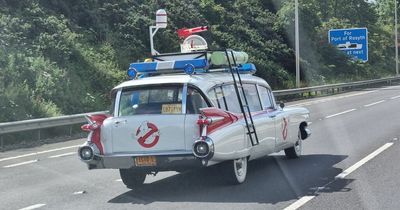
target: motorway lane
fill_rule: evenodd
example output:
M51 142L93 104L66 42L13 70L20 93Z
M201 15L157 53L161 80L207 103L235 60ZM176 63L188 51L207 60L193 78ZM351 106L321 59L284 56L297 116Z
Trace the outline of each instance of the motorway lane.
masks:
M125 188L119 180L118 170L98 170L88 171L85 166L73 155L55 158L48 158L49 156L71 152L76 149L69 149L0 162L0 166L37 159L39 162L8 168L0 167L0 199L2 204L0 209L18 209L36 204L47 204L39 209L124 209L128 208L147 209L202 209L206 208L217 209L282 209L288 206L302 196L314 193L317 187L323 186L333 180L335 176L377 148L394 138L399 137L399 112L393 112L400 104L400 99L389 99L400 94L400 86L394 88L372 92L359 91L327 97L308 100L306 106L312 112L312 122L313 136L308 140L304 142L304 156L297 160L287 160L281 153L259 160L250 163L248 179L244 184L237 186L225 185L217 169L207 170L199 170L192 172L175 175L176 173L166 172L159 176L146 178L146 182L153 182L141 189L132 191ZM41 148L29 149L0 153L0 158L8 157L44 150ZM303 207L307 209L309 204L316 208L324 208L324 202L319 203L320 195ZM77 141L71 141L57 144L47 145L46 150L63 146L77 145ZM358 110L327 119L323 117L354 108ZM388 101L368 107L363 106L382 100ZM73 194L84 190L84 194ZM328 100L336 97L343 97L335 100ZM348 179L350 185L354 180ZM328 194L325 199L331 199ZM357 192L353 190L348 193Z
M400 205L399 196L400 183L398 176L400 169L400 164L398 164L400 149L400 142L396 142L393 146L383 153L372 160L367 164L348 176L345 180L339 180L329 185L319 193L317 198L311 201L301 209L317 209L323 207L326 209L398 209Z
M322 120L312 124L313 132L313 144L308 144L305 148L305 153L312 153L346 155L348 157L333 167L344 169L349 167L356 162L384 144L400 137L400 112L394 111L400 106L400 101L398 100L390 100L385 103L351 112L344 115ZM327 181L317 184L307 193L304 191L299 197L314 193L317 188L325 185L329 180L333 180L336 174L331 174ZM302 177L288 177L294 180ZM319 208L325 208L321 201ZM345 179L350 183L353 181L350 179ZM335 209L335 204L329 208ZM394 174L399 172L397 170L391 173ZM342 179L339 183L346 183ZM399 193L393 196L400 197ZM394 163L390 158L388 162ZM343 111L350 107L344 107ZM396 204L400 207L400 201ZM331 202L335 203L334 198ZM367 208L368 206L363 207Z
M37 159L39 160L48 158L56 155L60 155L76 151L78 146L82 144L86 139L78 139L74 140L52 144L47 144L33 148L25 148L4 152L0 152L0 167L16 163Z

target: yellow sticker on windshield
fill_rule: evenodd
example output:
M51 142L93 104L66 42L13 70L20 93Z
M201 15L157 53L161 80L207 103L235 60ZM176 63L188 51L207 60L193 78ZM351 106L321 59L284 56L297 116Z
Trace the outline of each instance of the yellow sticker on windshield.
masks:
M162 107L162 114L178 114L182 113L182 104L163 104Z

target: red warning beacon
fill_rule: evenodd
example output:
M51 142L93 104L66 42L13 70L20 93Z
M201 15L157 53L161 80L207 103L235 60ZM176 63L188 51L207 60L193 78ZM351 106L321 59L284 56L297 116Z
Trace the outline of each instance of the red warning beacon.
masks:
M178 29L177 31L179 38L184 39L188 37L193 34L198 33L205 31L209 30L208 29L208 26L199 26L201 27L189 28L190 29L186 28Z

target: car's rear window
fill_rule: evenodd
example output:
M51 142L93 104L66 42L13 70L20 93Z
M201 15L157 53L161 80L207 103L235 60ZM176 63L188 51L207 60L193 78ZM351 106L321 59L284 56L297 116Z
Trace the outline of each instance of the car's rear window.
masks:
M120 98L119 109L119 116L125 116L143 114L182 114L182 87L177 85L172 86L156 86L134 88L123 90Z

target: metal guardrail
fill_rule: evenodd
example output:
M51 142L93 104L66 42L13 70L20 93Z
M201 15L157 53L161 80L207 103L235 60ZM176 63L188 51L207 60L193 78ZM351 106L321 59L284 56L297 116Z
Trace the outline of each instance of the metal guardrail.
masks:
M275 97L276 96L283 96L299 94L307 93L312 92L330 90L335 89L352 88L382 83L386 83L390 85L393 81L400 81L400 77L391 77L387 78L377 79L371 80L361 81L346 83L340 83L327 85L308 87L303 88L291 89L273 91Z
M55 117L43 118L27 120L19 121L12 122L0 123L0 135L3 134L16 132L32 130L41 129L60 126L77 124L86 122L85 116L88 115L106 113L104 112L94 112L90 113L86 113L80 114L70 115Z
M66 126L71 125L69 134L71 137L72 131L72 125L74 125L86 122L85 116L87 115L104 113L106 112L92 112L90 113L79 114L54 117L44 118L27 120L19 121L12 122L0 123L0 151L4 149L4 143L3 134L13 133L18 132L33 130L38 130L37 135L37 140L41 140L41 129L56 127L61 126Z
M104 113L106 112L93 112L91 113L87 113L71 115L55 117L28 120L12 122L0 123L0 149L3 148L3 141L2 134L33 130L38 130L38 138L40 141L40 129L62 126L73 125L86 122L85 115ZM342 90L346 88L352 88L382 83L386 83L390 85L394 81L400 81L400 77L389 77L391 78L376 79L372 80L362 81L347 83L343 83L302 88L273 91L275 96L287 96L306 93L321 91L338 89Z

